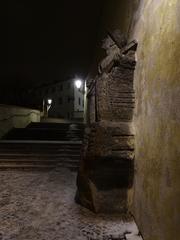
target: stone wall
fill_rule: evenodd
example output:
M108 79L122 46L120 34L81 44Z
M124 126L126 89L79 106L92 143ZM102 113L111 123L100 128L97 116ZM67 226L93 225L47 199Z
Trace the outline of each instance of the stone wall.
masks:
M99 74L87 84L90 93L88 93L88 113L89 117L84 146L84 152L80 170L78 176L78 190L77 199L80 203L96 212L107 212L111 213L124 212L128 211L128 192L132 187L133 180L134 152L134 137L132 125L132 121L134 104L134 99L133 82L135 63L135 51L130 49L124 55L112 40L108 37L105 41L107 46L107 57L103 59L99 65ZM110 48L108 45L110 40L112 43Z
M0 105L0 138L14 127L20 128L24 128L25 127L31 122L40 122L40 111L36 110L19 107L15 106L5 105Z
M129 40L134 39L138 40L137 59L137 66L135 72L134 82L135 100L135 110L133 123L135 131L135 166L134 199L131 198L131 210L137 222L145 240L170 240L179 238L178 232L180 228L180 223L179 219L180 213L180 165L179 161L180 153L179 147L180 137L180 113L179 109L180 101L180 70L179 66L180 52L180 2L177 0L137 0L133 1L129 0L113 0L107 2L104 17L102 23L103 29L121 29L124 34L129 36ZM84 183L84 192L89 193L88 185ZM90 194L88 199L92 200ZM92 159L88 159L90 164ZM90 201L85 202L89 205Z

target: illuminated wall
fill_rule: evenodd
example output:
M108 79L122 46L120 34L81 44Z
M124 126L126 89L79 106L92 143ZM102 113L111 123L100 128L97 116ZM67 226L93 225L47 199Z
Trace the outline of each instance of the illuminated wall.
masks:
M179 146L180 140L180 47L180 2L177 0L147 0L141 1L138 12L136 14L136 22L132 34L139 42L139 47L137 53L137 67L135 76L136 106L135 114L136 142L136 173L135 184L134 213L146 240L167 240L178 239L177 233L180 228L180 150Z
M108 1L104 17L104 27L119 28L126 34L129 33L129 39L137 39L139 43L137 53L137 65L135 73L134 86L136 97L136 106L134 114L134 125L136 133L135 142L135 170L134 197L131 199L133 204L131 209L143 234L145 240L171 240L179 239L178 232L180 228L180 122L180 1L176 0L148 0L130 1L114 1Z
M13 128L25 128L29 123L34 122L40 122L40 111L32 109L24 108L15 106L7 105L2 105L1 103L0 108L0 138Z

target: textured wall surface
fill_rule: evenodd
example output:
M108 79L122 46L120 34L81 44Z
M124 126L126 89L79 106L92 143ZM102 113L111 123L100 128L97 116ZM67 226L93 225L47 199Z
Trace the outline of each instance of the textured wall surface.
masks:
M136 133L135 142L135 159L136 164L135 185L134 213L145 240L166 240L179 239L178 232L180 228L180 150L179 146L180 140L180 2L177 0L145 0L140 2L139 9L135 15L135 20L132 31L132 37L137 39L139 43L137 54L137 66L135 76L136 107L134 121Z
M171 240L180 239L178 234L180 227L180 150L179 146L180 140L180 40L180 2L177 0L136 0L132 1L128 0L113 0L107 2L103 23L103 27L113 29L120 28L125 34L129 33L129 39L138 39L137 60L137 64L135 72L134 86L136 105L134 114L135 140L135 172L134 195L132 211L136 219L145 240Z
M134 134L132 126L132 122L134 105L134 94L133 87L134 71L136 63L135 60L135 50L129 48L123 55L119 49L108 36L104 42L104 49L106 49L107 56L99 63L99 74L94 78L95 83L92 93L90 85L93 83L88 81L88 93L91 93L88 98L88 126L84 144L84 152L77 180L78 186L77 199L82 205L87 207L96 212L117 213L128 212L128 193L132 186L134 170ZM119 37L119 43L123 44L127 47L124 39L121 34L116 33L116 37Z
M40 120L40 112L41 111L24 108L14 106L6 105L0 105L0 138L10 130L14 127L20 128L24 128L25 127L31 122L39 122Z

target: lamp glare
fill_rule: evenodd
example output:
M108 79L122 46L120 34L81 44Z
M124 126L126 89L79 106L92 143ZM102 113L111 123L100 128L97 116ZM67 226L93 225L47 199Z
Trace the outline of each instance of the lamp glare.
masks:
M52 103L52 99L48 99L48 101L47 101L50 106Z
M80 89L82 85L82 81L78 79L78 80L75 81L75 86L78 88L76 89Z

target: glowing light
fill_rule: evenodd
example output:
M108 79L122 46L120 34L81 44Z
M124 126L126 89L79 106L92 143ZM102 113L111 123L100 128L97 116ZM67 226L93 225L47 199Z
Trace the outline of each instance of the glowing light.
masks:
M82 80L78 79L76 80L75 81L75 86L78 88L76 89L80 89L82 85Z
M52 99L48 99L47 101L48 105L51 105L52 103Z

